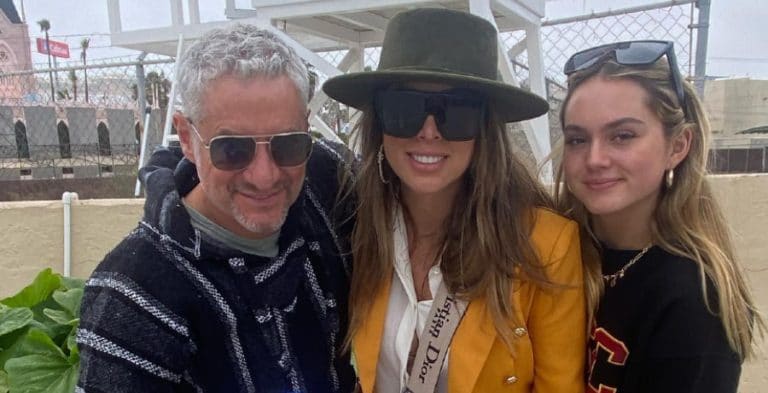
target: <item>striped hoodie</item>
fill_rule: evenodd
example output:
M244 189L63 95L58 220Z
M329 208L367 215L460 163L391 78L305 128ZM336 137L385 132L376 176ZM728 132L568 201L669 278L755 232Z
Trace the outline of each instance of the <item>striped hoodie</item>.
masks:
M198 183L195 167L175 150L162 149L156 152L141 173L147 192L143 218L132 232L101 262L87 282L77 340L81 356L81 366L77 392L245 392L350 392L355 380L348 356L340 354L340 346L346 331L349 270L348 240L349 226L338 225L333 212L338 183L337 169L343 167L342 149L321 140L315 146L301 193L289 212L279 238L279 253L274 259L245 254L217 243L192 227L189 215L179 199Z

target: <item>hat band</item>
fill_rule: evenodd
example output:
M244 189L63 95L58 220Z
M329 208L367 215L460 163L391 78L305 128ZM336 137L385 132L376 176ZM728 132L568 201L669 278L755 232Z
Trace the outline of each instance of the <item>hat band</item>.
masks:
M412 66L397 66L376 70L381 72L394 71L413 71L429 73L434 73L446 75L466 76L471 77L487 79L492 81L496 81L496 75L492 76L468 72L463 72L459 70L436 67Z

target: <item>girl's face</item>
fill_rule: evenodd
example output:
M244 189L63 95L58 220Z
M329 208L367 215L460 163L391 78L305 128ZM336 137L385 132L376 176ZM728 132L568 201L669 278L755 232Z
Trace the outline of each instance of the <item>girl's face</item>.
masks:
M416 136L405 138L395 137L384 133L383 138L383 147L386 159L390 166L401 182L404 196L437 196L444 198L452 199L460 188L461 180L471 161L473 154L475 140L459 141L448 141L444 139L437 126L434 116L428 115ZM449 86L434 84L418 83L405 86L411 90L426 92L434 92L447 90Z
M647 223L656 207L665 171L676 166L687 155L691 132L687 130L672 141L667 138L660 120L647 104L649 98L645 90L636 82L625 79L607 79L597 76L586 81L576 88L565 110L563 130L565 143L563 161L565 180L570 190L598 220L620 220L627 223Z

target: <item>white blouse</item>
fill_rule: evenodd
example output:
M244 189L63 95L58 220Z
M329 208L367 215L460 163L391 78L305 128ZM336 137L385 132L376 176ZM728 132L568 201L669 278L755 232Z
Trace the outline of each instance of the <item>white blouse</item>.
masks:
M376 374L375 393L401 393L408 382L407 362L415 331L420 336L427 322L433 300L418 301L414 285L408 249L407 233L402 212L397 210L394 225L394 248L395 256L393 276ZM430 269L428 279L431 293L436 295L443 278L438 264ZM440 393L447 393L447 368L450 350L446 356L444 366L440 373L435 392Z

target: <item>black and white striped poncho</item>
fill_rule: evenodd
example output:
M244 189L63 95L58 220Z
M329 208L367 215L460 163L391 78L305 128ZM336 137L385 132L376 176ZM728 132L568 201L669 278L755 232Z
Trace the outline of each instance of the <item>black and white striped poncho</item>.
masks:
M147 191L144 217L137 227L104 259L87 282L82 308L82 316L77 338L81 354L81 368L77 392L350 392L355 382L348 356L338 354L346 330L348 279L347 229L336 225L332 212L338 184L337 169L342 161L338 149L322 141L315 145L302 192L290 210L279 239L279 254L274 259L250 255L215 244L191 226L189 217L180 200L197 182L195 166L184 159L173 171L180 157L178 151L162 150L156 152L142 174Z

